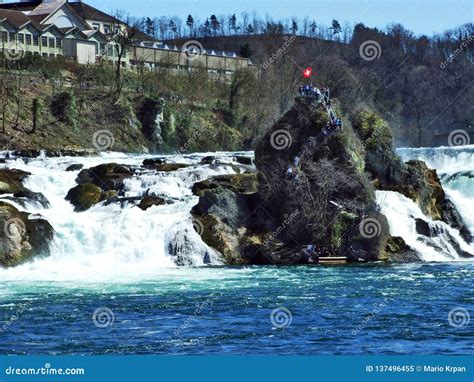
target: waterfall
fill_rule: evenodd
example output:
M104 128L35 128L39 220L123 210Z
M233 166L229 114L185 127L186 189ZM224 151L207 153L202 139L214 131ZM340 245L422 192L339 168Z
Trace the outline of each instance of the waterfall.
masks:
M460 250L474 257L474 246L467 244L462 238L459 232L445 223L440 221L433 221L423 213L417 204L410 199L399 193L390 191L376 191L377 202L381 208L381 212L387 217L390 227L390 232L392 236L397 236L402 237L411 248L417 251L423 261L459 261L464 259L459 254ZM417 229L417 221L422 222L427 228L428 233L419 233Z
M100 157L82 158L49 158L41 157L31 160L18 159L7 162L7 167L27 171L32 174L23 184L34 192L41 192L51 202L48 209L36 203L29 203L25 208L15 205L18 209L41 215L50 222L57 233L51 247L51 255L12 269L0 270L0 277L31 278L54 280L70 279L113 279L136 276L141 278L154 275L162 269L176 266L178 256L181 264L195 266L204 265L204 258L214 264L222 264L218 253L206 245L195 230L190 212L199 199L190 192L194 183L216 175L235 173L231 154L220 153L220 166L200 164L202 158L208 154L184 156L169 156L165 159L171 163L185 163L193 165L170 173L150 172L140 173L125 181L125 197L141 196L148 192L171 199L173 204L152 207L145 211L131 205L109 204L99 204L84 212L77 213L65 198L69 190L76 186L78 171L68 172L64 171L69 165L81 163L86 168L112 162L135 166L140 165L147 156L128 156L121 154L108 154Z
M418 159L426 162L429 167L437 170L446 193L449 198L456 206L459 212L471 233L474 233L474 205L473 201L474 195L474 145L469 146L432 148L406 149L399 149L398 152L401 156L403 160Z
M443 222L433 221L422 213L420 209L414 202L402 195L395 192L377 192L377 199L382 211L388 218L392 235L403 237L408 245L415 249L424 261L443 261L462 260L460 253L474 255L474 244L466 243L461 237L458 231ZM471 232L474 232L474 205L472 201L474 197L474 146L459 147L424 148L416 149L406 148L397 150L404 161L415 159L425 161L428 166L437 170L448 198L453 202ZM428 236L419 234L416 227L417 220L427 223L429 232Z

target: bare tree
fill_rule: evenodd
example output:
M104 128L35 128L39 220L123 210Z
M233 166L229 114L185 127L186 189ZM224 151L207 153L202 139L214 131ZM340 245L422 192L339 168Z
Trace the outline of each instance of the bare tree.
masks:
M140 35L144 27L145 21L142 19L136 19L127 14L125 15L119 11L115 14L111 32L109 36L109 41L114 45L114 49L116 49L117 58L115 70L116 77L117 93L120 94L122 85L121 80L122 66L127 53L133 45L137 43L140 39Z

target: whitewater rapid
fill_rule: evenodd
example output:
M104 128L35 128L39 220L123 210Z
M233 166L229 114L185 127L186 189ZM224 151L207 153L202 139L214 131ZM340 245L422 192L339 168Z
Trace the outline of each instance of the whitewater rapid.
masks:
M232 153L211 153L220 158L218 166L201 164L202 158L210 154L206 153L186 156L166 156L168 163L186 163L192 166L169 173L147 172L125 180L125 196L130 197L154 194L174 200L172 204L152 207L145 211L130 205L122 206L116 202L108 205L99 204L84 212L75 213L72 205L64 199L69 190L77 185L75 180L79 171L68 172L64 171L70 164L82 164L86 169L105 163L117 163L139 167L147 156L130 156L117 153L87 158L41 158L27 160L23 159L8 161L6 166L30 172L31 176L24 182L25 186L35 192L42 192L52 205L47 209L33 202L24 207L13 203L18 209L41 215L50 222L56 233L51 246L51 255L12 269L0 270L0 279L83 280L111 280L154 277L161 269L176 267L176 257L171 255L177 251L181 264L192 266L203 266L206 253L211 263L217 265L222 264L219 254L205 244L194 228L190 210L198 203L198 198L192 194L191 189L194 183L216 175L236 173Z
M172 204L152 207L145 211L131 205L99 204L84 212L76 213L65 197L70 189L76 186L78 171L68 172L64 170L72 164L81 164L86 168L113 162L138 167L148 156L133 156L117 153L104 154L98 157L76 158L68 157L7 160L6 167L27 171L32 174L25 182L25 186L35 192L42 192L52 205L47 209L32 201L24 207L14 204L19 209L40 215L49 221L57 233L51 245L51 255L12 269L0 269L0 281L42 280L61 281L87 280L91 282L109 280L116 282L122 281L152 279L164 273L177 271L177 253L180 265L202 266L209 262L214 265L221 265L222 261L219 254L205 244L195 229L190 211L198 203L198 198L192 194L191 189L194 183L216 175L235 173L236 163L232 159L237 155L253 156L252 153L207 153L182 156L165 156L168 163L185 163L192 166L169 173L146 172L135 176L125 181L126 197L140 196L151 193L174 200ZM456 246L466 252L474 255L474 244L465 242L456 230L442 222L434 222L423 214L417 205L400 194L392 192L377 192L377 199L382 211L388 218L392 235L403 237L409 246L416 250L424 261L462 261L456 251ZM457 207L470 231L474 233L474 147L461 148L419 149L400 149L399 153L404 160L419 159L426 161L429 166L437 169L449 197ZM416 232L416 219L423 219L437 235L431 238L424 237ZM221 165L201 165L201 159L209 155L215 156Z

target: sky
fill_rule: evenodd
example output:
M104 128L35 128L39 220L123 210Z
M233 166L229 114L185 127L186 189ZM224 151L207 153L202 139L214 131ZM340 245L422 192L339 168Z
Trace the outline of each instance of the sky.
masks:
M121 9L134 16L143 17L178 16L184 20L190 13L195 18L204 19L212 14L221 15L236 13L237 16L245 11L251 14L255 11L262 17L268 14L275 19L285 19L293 16L303 19L306 15L320 24L330 26L332 19L337 19L342 24L346 21L352 24L362 21L366 26L382 28L391 23L398 22L418 35L424 34L429 35L442 32L468 22L472 22L474 18L474 0L468 0L132 0L85 0L88 4L107 12L112 10Z

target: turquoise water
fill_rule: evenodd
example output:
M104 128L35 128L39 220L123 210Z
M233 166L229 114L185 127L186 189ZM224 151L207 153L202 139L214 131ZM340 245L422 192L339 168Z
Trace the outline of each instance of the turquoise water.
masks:
M474 263L428 263L413 265L372 265L323 268L319 267L165 268L154 279L138 280L118 279L108 283L36 281L11 281L0 285L0 354L305 354L474 354L472 343L474 328L471 320L474 304L473 284ZM105 315L92 316L101 307Z

